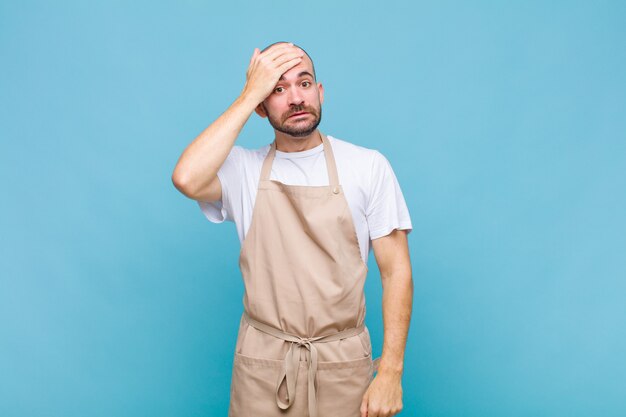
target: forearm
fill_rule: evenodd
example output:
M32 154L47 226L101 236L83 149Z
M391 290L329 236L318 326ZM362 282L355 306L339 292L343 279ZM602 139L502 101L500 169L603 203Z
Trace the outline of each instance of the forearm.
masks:
M227 110L223 113L191 142L181 155L173 172L172 179L177 188L190 197L206 187L215 177L219 169L226 159L240 132L258 103L247 95L241 94L231 105Z
M388 373L401 375L403 371L404 355L412 309L413 287L410 264L395 270L387 276L382 276L383 288L383 299L382 303L384 334L382 357L378 369L378 373Z

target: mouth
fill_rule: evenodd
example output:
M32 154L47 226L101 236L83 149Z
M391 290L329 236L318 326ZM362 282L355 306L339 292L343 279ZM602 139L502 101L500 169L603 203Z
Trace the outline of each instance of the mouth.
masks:
M309 114L308 112L298 112L300 113L296 113L288 117L290 118L299 116L303 116Z

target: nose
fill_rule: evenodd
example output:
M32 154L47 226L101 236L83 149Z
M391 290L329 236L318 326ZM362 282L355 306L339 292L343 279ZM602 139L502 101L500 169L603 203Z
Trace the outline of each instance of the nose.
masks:
M297 106L303 104L304 100L302 94L299 90L298 88L292 88L290 89L289 90L289 94L288 98L290 107L291 106Z

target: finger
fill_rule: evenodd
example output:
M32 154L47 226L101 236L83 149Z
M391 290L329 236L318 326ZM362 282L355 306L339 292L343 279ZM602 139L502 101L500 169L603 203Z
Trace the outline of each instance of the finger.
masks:
M277 67L277 70L281 72L279 73L282 74L298 64L302 61L302 57L297 57L290 60L289 60L282 64Z
M252 63L257 55L258 55L258 48L255 48L252 55L250 59L250 64L252 64Z
M260 53L260 57L268 57L269 60L273 59L276 54L283 50L294 47L290 44L280 44L278 45L274 45L271 47Z
M286 51L281 54L275 58L274 59L274 63L278 65L279 65L288 60L297 57L303 57L305 53L301 51L303 50L297 49L299 50L290 51Z
M301 54L296 52L288 54L286 54L282 55L279 57L274 61L273 60L273 65L276 67L280 67L282 64L294 59L298 59L298 57L301 61L303 58Z
M266 49L263 53L266 54L270 54L275 51L278 50L290 47L294 46L293 45L293 43L289 42L286 43L285 42L281 43L275 44Z
M269 49L262 53L261 55L262 57L266 57L270 61L276 59L276 57L280 55L286 51L293 50L298 50L300 49L296 47L291 44L280 44L274 49Z
M379 412L379 411L376 406L373 406L368 400L368 412L367 417L382 417L381 413L380 415Z
M365 395L362 400L360 408L361 417L368 417L368 406L367 408L368 401L368 397L369 396Z
M248 77L252 71L253 71L256 66L256 59L258 55L258 48L255 48L251 57L250 60L248 68L246 72L246 76Z
M303 50L297 47L293 46L290 48L286 48L279 51L277 51L275 55L272 55L272 60L276 61L285 56L286 55L297 55L301 56L305 55Z

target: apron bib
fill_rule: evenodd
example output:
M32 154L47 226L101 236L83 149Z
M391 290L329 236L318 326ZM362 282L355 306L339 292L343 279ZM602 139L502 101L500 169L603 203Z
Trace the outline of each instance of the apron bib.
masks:
M322 140L330 185L324 186L289 185L269 179L276 149L274 140L263 163L250 226L241 248L239 263L244 282L244 312L241 318L236 344L231 381L229 417L359 417L361 400L377 369L379 358L373 361L369 331L365 325L365 299L363 289L368 269L361 256L351 212L339 181L334 157L330 143L325 135L318 131Z

